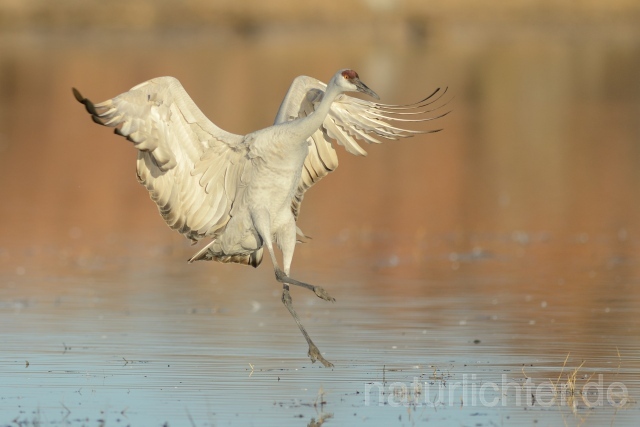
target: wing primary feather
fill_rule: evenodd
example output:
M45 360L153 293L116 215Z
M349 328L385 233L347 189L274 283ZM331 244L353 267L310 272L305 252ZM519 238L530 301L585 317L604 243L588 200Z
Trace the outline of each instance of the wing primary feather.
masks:
M406 109L402 111L395 110L385 109L375 106L370 107L367 111L372 113L375 112L379 113L396 115L400 116L407 115L415 115L426 114L434 112L441 109L450 103L454 98L452 97L443 103L434 108L425 110L415 111L405 111L408 110L414 110L414 108Z
M92 115L91 118L93 122L103 126L105 126L105 124L101 121L99 117L95 115Z
M112 107L108 110L98 114L101 117L109 116L115 112L117 112L117 108L116 108L112 106L114 104L108 104L108 106L110 106ZM104 106L100 108L107 108L107 105Z
M343 145L348 152L355 155L366 156L367 154L365 150L360 147L356 141L355 141L338 126L331 120L325 120L325 127L327 130L329 136L333 138L341 145Z
M122 115L118 115L112 117L107 121L100 123L103 124L105 126L110 126L115 123L116 124L121 120L123 116ZM102 116L101 116L99 117L104 117Z
M348 130L349 134L353 133L356 138L363 140L369 143L381 144L382 142L374 137L369 133L363 131L356 127L353 127ZM381 135L388 139L394 140L398 138L393 135ZM370 133L378 133L374 131Z
M390 120L398 122L403 122L410 123L412 122L416 123L430 121L443 117L449 114L452 111L450 110L437 116L432 117L428 117L416 119L411 119L395 117L388 116L375 112L371 112L372 116L381 118L386 120ZM365 120L372 120L367 118L362 118ZM381 122L387 125L388 123Z
M447 91L449 87L445 87L444 91L438 97L428 102L426 102L439 92L442 88L437 88L436 90L426 97L416 102L408 104L396 105L392 104L376 103L372 103L378 106L383 108L392 109L407 109L420 108L438 101Z
M88 99L81 95L81 93L76 88L72 88L72 90L73 94L77 101L83 104L88 113L92 115L93 116L97 116L98 114L93 103Z
M235 187L240 179L246 185L251 175L246 156L247 147L241 144L243 136L228 133L209 121L191 99L177 79L170 77L159 77L139 84L130 90L103 102L95 104L81 94L76 88L72 88L73 97L84 106L94 122L113 128L115 133L126 138L133 143L138 152L136 173L139 182L145 186L167 224L193 241L201 239L205 232L224 227L230 218L229 212L236 196L235 192L226 190ZM224 173L230 167L229 175Z

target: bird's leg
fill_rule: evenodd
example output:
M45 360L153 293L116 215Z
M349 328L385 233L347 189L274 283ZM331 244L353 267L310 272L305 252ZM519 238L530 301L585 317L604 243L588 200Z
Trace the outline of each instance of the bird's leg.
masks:
M281 270L274 264L276 279L283 284L290 284L312 290L317 296L327 301L335 302L335 299L330 296L322 287L308 284L294 279L289 276L290 272L290 268L296 243L296 231L295 220L292 216L288 225L284 227L279 236L279 242L283 257L283 263L284 271Z
M296 280L289 277L290 268L296 243L296 231L295 220L292 215L289 223L280 232L277 237L283 256L283 265L284 271L280 270L276 264L274 264L275 272L277 280L283 284L282 302L291 314L307 342L309 346L308 356L314 364L317 359L326 367L333 367L333 365L324 358L306 331L292 305L292 299L289 292L289 284L300 286L314 291L319 297L329 301L336 301L325 291L320 287L310 285Z
M335 298L331 297L321 286L316 286L301 282L291 278L288 274L281 270L276 266L275 271L276 278L279 282L285 284L283 285L289 284L306 288L313 291L318 297L331 302L335 302Z
M320 352L316 345L315 345L306 331L292 305L292 299L289 292L289 285L283 282L283 288L282 301L285 306L288 310L294 319L303 335L308 343L309 347L308 355L314 364L318 359L325 367L333 367L334 365L323 357Z
M270 223L269 214L264 211L257 211L252 215L254 224L259 234L260 234L272 260L277 280L283 284L282 302L291 314L307 342L309 346L308 354L313 364L317 359L326 367L332 367L333 365L322 357L318 348L313 342L306 331L292 305L292 299L290 295L288 282L312 289L319 296L313 286L299 282L289 278L288 275L293 254L293 249L295 245L295 222L293 222L293 236L286 232L282 235L279 235L279 241L284 242L293 238L293 242L281 245L287 250L283 250L283 256L286 273L280 269L273 248L272 239L272 235L270 231ZM323 299L333 300L322 290L326 297Z

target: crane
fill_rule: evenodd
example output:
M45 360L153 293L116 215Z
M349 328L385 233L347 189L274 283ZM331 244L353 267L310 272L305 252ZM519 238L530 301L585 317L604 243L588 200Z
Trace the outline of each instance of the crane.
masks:
M296 280L289 275L296 242L306 237L296 224L304 194L308 189L338 166L337 154L332 145L333 140L354 155L367 155L355 139L380 144L377 138L394 139L441 130L417 131L393 126L392 122L420 122L437 119L448 113L427 117L413 115L435 111L440 107L425 111L420 111L443 97L439 88L419 102L403 106L382 104L347 96L345 92L360 92L379 100L379 96L363 83L355 71L343 68L333 75L328 84L307 76L295 77L282 103L272 126L244 135L230 134L207 119L175 77L152 78L109 100L94 104L73 87L74 98L84 105L96 123L114 128L115 133L131 141L137 149L137 179L146 187L167 225L195 243L203 239L211 240L188 261L207 260L256 266L261 263L265 246L272 261L276 279L283 287L282 300L308 343L311 362L318 360L326 367L332 367L310 338L293 307L289 284L309 289L324 301L335 301L324 288ZM274 243L280 248L282 255L282 270L274 254Z

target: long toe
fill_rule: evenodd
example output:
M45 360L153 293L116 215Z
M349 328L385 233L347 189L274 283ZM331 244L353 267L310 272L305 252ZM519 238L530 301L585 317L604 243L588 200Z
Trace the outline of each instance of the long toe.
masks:
M319 349L312 343L311 344L310 342L308 355L313 363L315 363L317 359L318 360L324 365L324 367L330 368L335 366L331 363L332 362L327 361L320 353Z
M329 295L327 291L325 291L322 287L318 286L313 286L313 290L317 296L327 301L334 302L335 302L335 299Z

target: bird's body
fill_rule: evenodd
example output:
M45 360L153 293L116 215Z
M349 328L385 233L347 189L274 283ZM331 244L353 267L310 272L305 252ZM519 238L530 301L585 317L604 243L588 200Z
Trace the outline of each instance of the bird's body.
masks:
M283 124L270 127L247 135L244 140L247 147L246 155L251 162L251 175L244 186L237 188L234 200L234 212L222 233L218 234L216 240L204 248L190 260L215 259L227 256L248 255L253 256L258 265L262 257L263 239L255 227L254 218L262 213L268 214L271 237L279 242L284 229L295 222L291 209L291 203L298 185L304 160L308 153L308 144L300 142L300 138L294 139L286 131L287 125ZM288 153L284 157L281 153Z
M245 187L237 188L234 203L234 213L222 232L217 235L216 239L191 258L191 261L202 259L216 259L224 261L226 256L248 256L254 261L249 264L258 266L262 258L263 237L256 229L254 219L262 213L267 213L269 220L269 227L272 239L277 242L283 241L283 234L293 225L295 231L295 222L291 208L291 203L297 189L304 160L308 152L308 145L290 139L290 135L283 137L286 126L275 126L247 135L245 141L249 142L247 155L251 161L251 176ZM287 156L281 156L281 152L286 152ZM268 141L276 141L273 145Z
M377 97L352 70L341 70L333 76L328 85L311 78L302 76L295 79L280 108L274 125L242 136L229 133L217 127L205 117L174 77L163 77L149 80L110 100L95 105L74 89L75 97L85 105L97 123L117 128L116 132L133 142L138 150L137 171L138 179L148 190L168 225L194 242L208 237L212 240L190 259L241 263L257 267L263 259L263 248L267 248L273 263L277 280L283 283L283 301L293 316L309 344L309 354L313 362L318 359L326 366L332 366L321 355L306 333L292 307L288 284L310 288L321 298L334 301L324 289L291 279L289 273L297 236L302 234L295 224L305 190L337 167L337 156L331 144L332 138L353 154L365 154L354 138L379 143L371 134L391 139L407 136L417 132L394 127L383 120L422 121L434 118L411 120L389 116L417 113L404 111L417 106L386 106L342 95L347 91L358 91ZM283 271L279 267L273 249L274 242L283 253Z

